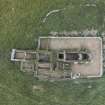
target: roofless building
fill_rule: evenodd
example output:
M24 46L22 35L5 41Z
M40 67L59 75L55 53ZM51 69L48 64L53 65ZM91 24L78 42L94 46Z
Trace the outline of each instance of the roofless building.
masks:
M38 77L38 78L43 80L44 79L46 80L51 79L56 80L69 79L82 78L97 77L101 77L103 73L102 64L102 42L101 38L97 37L40 37L38 41L38 49L37 47L36 51L20 50L13 49L11 55L11 60L13 61L17 61L21 62L21 70L24 71L29 71L34 73L34 76Z

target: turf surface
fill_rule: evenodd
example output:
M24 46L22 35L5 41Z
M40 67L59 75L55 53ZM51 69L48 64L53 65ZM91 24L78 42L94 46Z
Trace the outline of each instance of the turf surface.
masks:
M84 0L0 0L0 105L105 105L105 76L99 79L87 80L88 79L67 81L53 82L53 83L46 81L39 81L32 77L19 71L19 64L16 65L11 62L10 61L10 52L12 48L29 49L35 49L38 37L41 36L47 36L50 31L58 31L58 32L66 30L66 31L77 30L89 29L93 28L98 30L101 33L104 29L105 19L105 1L103 0L88 0L90 1ZM56 9L63 9L61 8L66 8L66 9L59 12L60 13L55 13L49 16L44 24L42 21L43 19L49 11ZM37 89L33 90L33 86L39 86L43 89ZM86 4L95 4L95 6L86 6Z

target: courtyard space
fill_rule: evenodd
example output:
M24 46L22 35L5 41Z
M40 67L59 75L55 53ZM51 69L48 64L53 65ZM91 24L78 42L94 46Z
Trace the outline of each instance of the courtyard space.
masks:
M81 77L98 77L102 76L103 72L102 67L102 42L101 38L97 37L41 37L39 41L40 42L39 47L39 48L47 50L47 49L54 50L62 50L79 49L84 48L88 50L90 52L91 60L90 62L85 62L85 64L76 63L71 66L72 70L73 73L76 74L80 73Z

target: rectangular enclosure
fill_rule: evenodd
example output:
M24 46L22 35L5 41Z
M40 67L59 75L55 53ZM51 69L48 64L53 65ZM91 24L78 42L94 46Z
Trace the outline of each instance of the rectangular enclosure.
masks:
M69 50L72 52L70 53L59 53L58 56L59 60L63 61L68 60L66 61L70 60L69 61L75 60L76 62L75 62L71 65L72 73L74 74L78 74L82 77L98 77L102 76L103 72L102 63L103 65L102 60L102 39L99 37L40 37L39 40L39 49L40 51L42 47L41 47L42 45L44 50L57 51L59 52L60 50L64 51ZM76 53L72 53L73 48L74 49L77 49L74 52ZM48 47L44 46L45 42L46 42ZM86 53L81 53L81 49ZM82 62L78 62L79 60ZM84 48L85 50L85 51L83 50Z
M35 60L36 58L36 52L35 51L25 50L20 50L12 49L11 58L12 61L20 61L31 60Z

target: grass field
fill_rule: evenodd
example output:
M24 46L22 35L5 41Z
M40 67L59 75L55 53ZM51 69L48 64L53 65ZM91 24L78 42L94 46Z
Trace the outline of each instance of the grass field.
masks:
M47 36L50 31L58 31L58 32L66 30L67 31L76 30L80 31L88 28L89 29L93 28L98 30L101 33L105 28L104 23L105 25L105 1L103 0L88 0L90 1L84 0L0 0L0 105L105 105L105 76L99 79L91 79L93 80L87 79L83 79L67 81L53 82L52 83L47 81L39 81L29 75L19 71L19 66L17 65L19 64L15 65L10 61L10 52L12 48L29 49L35 49L37 41L38 36ZM42 21L43 19L49 11L57 9L64 9L62 8L66 8L66 9L59 12L60 13L55 13L49 16L44 24ZM93 6L86 6L86 4L96 4ZM34 89L33 91L33 86L39 87L41 88Z

